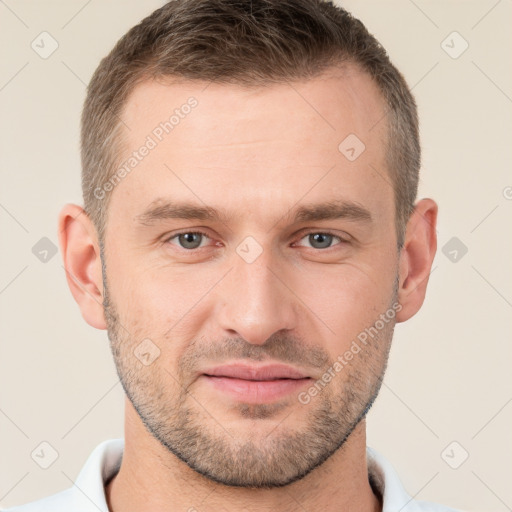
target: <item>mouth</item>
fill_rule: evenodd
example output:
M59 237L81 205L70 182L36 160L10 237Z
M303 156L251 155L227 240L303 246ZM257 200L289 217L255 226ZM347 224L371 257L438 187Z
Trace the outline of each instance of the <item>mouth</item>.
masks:
M251 380L264 381L282 379L301 379L309 377L306 373L287 365L279 364L268 364L263 366L259 366L240 363L235 363L205 369L204 374L209 376L234 378L246 380Z
M229 396L235 400L247 403L268 403L287 396L310 383L311 378L302 372L289 366L279 365L269 365L262 367L239 365L225 365L206 370L200 377L212 388L216 391Z

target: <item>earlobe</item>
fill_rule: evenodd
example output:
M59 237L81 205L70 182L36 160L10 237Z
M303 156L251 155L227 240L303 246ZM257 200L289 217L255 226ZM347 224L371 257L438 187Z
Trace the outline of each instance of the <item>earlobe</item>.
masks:
M396 318L398 322L406 321L419 311L424 301L428 281L437 247L436 227L438 206L432 199L423 199L418 201L407 225L404 244L400 254L398 299L402 307Z
M59 215L58 230L59 244L61 249L67 282L73 296L80 308L83 317L88 324L98 329L106 329L103 304L103 286L100 254L96 231L92 222L81 206L73 204L66 204L62 209Z

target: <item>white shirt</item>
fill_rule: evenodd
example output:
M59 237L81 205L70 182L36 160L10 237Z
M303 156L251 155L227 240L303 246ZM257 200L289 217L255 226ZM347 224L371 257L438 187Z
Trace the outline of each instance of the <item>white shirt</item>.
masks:
M73 486L63 491L30 503L4 510L8 512L109 512L106 502L105 491L105 486L109 481L120 469L124 446L124 438L107 440L101 443L93 450L79 474ZM367 457L369 478L375 492L382 496L383 504L382 512L461 512L454 509L437 504L423 501L416 501L405 491L394 469L386 459L371 448L367 446Z

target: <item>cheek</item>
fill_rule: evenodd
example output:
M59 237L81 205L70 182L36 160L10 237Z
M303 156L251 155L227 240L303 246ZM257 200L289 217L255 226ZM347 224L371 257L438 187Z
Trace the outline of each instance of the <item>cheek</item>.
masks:
M333 339L337 346L348 344L362 331L374 324L376 319L389 308L392 295L393 277L390 272L379 272L373 267L356 266L348 264L331 268L322 268L316 272L309 272L306 277L302 276L297 283L297 294L310 309L309 316L314 320L315 324L322 325L328 337Z
M117 272L117 305L124 318L134 326L135 322L139 329L152 334L156 339L171 338L179 333L181 337L187 333L193 335L191 328L200 325L200 320L208 313L204 310L208 303L206 299L210 290L214 287L219 278L219 273L211 270L194 268L186 266L180 268L176 267L159 265L151 268L130 270L119 268Z

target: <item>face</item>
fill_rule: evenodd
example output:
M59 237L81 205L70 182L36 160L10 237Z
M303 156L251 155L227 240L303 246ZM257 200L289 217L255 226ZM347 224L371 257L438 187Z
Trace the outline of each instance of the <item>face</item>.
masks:
M378 391L385 368L396 316L398 261L393 194L384 162L386 138L383 101L369 77L354 68L345 68L306 82L254 88L202 83L142 83L129 98L122 118L130 129L125 132L124 161L134 156L133 167L115 186L110 199L103 255L105 315L116 366L127 395L149 433L167 449L203 476L228 485L258 487L283 486L306 475L340 448L367 412ZM290 366L298 373L294 377L256 383L214 374L216 366L238 364L259 368L274 363ZM353 137L339 147L349 134L357 136L365 148Z

